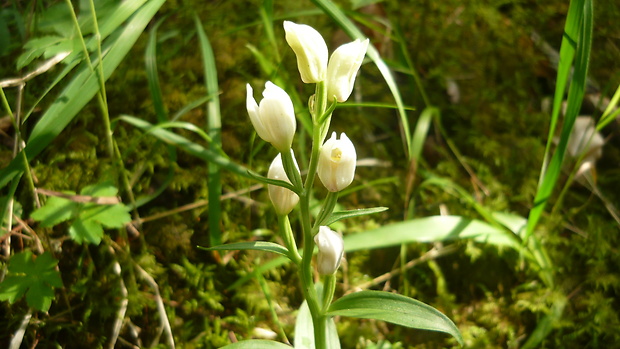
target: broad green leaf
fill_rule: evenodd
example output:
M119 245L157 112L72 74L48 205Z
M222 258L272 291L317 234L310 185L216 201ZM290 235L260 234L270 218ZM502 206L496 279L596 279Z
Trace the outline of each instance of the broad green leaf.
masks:
M69 232L72 239L78 243L88 242L97 245L100 243L104 233L103 228L100 223L93 220L87 219L85 220L80 217L82 216L77 216L70 227Z
M456 325L445 315L434 308L417 300L393 293L378 291L361 291L344 296L333 303L328 310L327 314L331 316L346 316L359 318L380 320L412 328L443 332L452 335L463 346L463 339Z
M28 41L24 46L25 51L20 55L17 60L17 70L21 69L32 62L33 60L38 58L44 54L47 50L54 46L64 42L70 42L72 41L59 36L44 36ZM67 43L63 46L67 46Z
M291 349L292 347L288 345L278 342L266 340L245 340L222 347L222 349L282 349Z
M385 211L390 208L384 207L375 207L373 208L369 208L352 210L342 211L333 212L328 220L323 225L330 225L334 223L343 219L359 216L372 214Z
M256 241L252 242L244 242L234 243L216 246L210 247L203 247L199 246L199 248L206 250L257 250L271 252L285 256L289 256L289 251L284 247L278 244L270 242L260 241Z
M528 256L531 256L521 245L513 233L477 220L468 219L460 216L432 216L423 218L414 219L388 225L375 229L356 234L348 235L344 237L345 250L348 252L365 249L374 249L416 242L429 242L468 239L497 246L506 246L522 252Z
M81 219L85 220L91 220L100 224L108 228L120 228L131 221L131 217L129 213L129 209L123 204L109 205L104 205L86 204L80 214Z
M11 304L21 297L25 294L27 303L29 306L41 311L47 311L49 308L54 297L54 293L53 289L63 286L59 273L54 269L58 263L49 252L45 252L41 255L34 259L31 251L25 251L11 256L8 269L8 275L0 285L0 300L8 300Z
M104 181L106 182L99 183L92 185L87 186L82 189L80 193L84 195L96 197L111 196L117 196L118 190L111 181Z
M297 349L315 349L314 328L310 311L306 301L304 301L299 309L296 320L295 325L294 348ZM340 349L341 347L334 319L330 317L328 320L327 329L327 336L330 349Z
M79 207L81 205L65 198L57 197L49 197L45 205L31 213L31 217L36 221L40 221L42 227L51 227L71 218ZM76 194L72 192L65 192L68 194Z

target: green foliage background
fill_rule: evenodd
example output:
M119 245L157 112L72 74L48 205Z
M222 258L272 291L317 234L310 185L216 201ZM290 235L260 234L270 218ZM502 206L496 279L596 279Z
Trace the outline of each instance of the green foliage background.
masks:
M441 111L441 127L433 122L423 148L417 175L414 179L401 135L398 113L392 108L350 106L336 109L331 127L353 139L359 158L380 160L358 168L354 187L341 201L343 208L386 206L389 211L337 223L347 236L408 219L437 215L442 212L484 220L468 199L446 185L420 185L431 176L449 179L489 212L504 211L527 217L535 197L547 138L556 72L555 62L541 42L558 51L568 8L568 1L387 1L374 4L370 1L337 2L362 29L392 69L405 105L416 109L407 112L409 124L415 126L427 99ZM165 347L154 289L133 268L137 265L156 281L178 348L217 348L236 340L251 338L258 327L293 335L296 312L302 302L295 270L288 266L269 268L278 256L256 251L214 253L196 248L209 245L208 164L181 150L173 156L164 143L117 119L113 131L135 197L144 197L164 187L162 194L132 212L136 230L106 230L102 245L82 244L68 238L69 221L50 227L33 221L33 194L24 185L17 188L15 212L51 247L48 253L21 263L45 262L50 253L57 259L62 286L52 275L47 283L57 287L48 312L35 311L22 346L92 348L106 345L126 286L128 303L126 319L117 347L136 345ZM437 307L457 324L469 348L520 348L558 302L565 302L564 312L540 346L548 348L611 347L620 341L620 280L619 227L605 202L620 207L620 146L616 120L602 131L607 141L597 167L597 185L605 200L578 183L566 183L573 160L567 159L558 187L570 186L562 202L556 189L536 233L553 262L556 287L548 287L516 251L467 240L438 244L429 243L347 253L347 265L341 270L337 296L366 283L366 288L393 290ZM147 79L144 57L151 31L157 21L156 56L162 103L169 116L208 95L194 16L200 19L214 52L220 95L222 148L233 161L264 175L275 152L256 137L245 111L245 83L261 87L266 80L283 79L288 89L306 97L312 92L299 81L294 55L285 43L281 23L283 18L312 25L324 35L331 50L348 40L345 33L310 2L273 1L273 29L266 25L270 1L166 1L142 36L105 85L111 118L129 114L154 124L158 122ZM105 137L97 104L93 100L31 164L37 188L76 192L106 180L114 182L114 162L106 153ZM279 242L274 215L266 191L247 178L223 171L220 231L224 242L260 240ZM587 96L581 112L598 117L603 112L592 96L611 96L620 83L620 8L610 0L594 2L594 25ZM28 39L43 35L45 21L32 21L56 1L23 1L0 5L0 79L23 75L37 64L18 70L16 64ZM457 344L446 335L407 329L369 320L336 320L343 348L440 348ZM357 102L395 103L375 65L364 64L353 96ZM26 300L0 303L0 344L7 345L32 305ZM444 244L452 246L447 254L420 262L406 272L375 285L371 280ZM22 104L29 107L52 82L59 67L25 84ZM15 256L2 255L3 275L29 253L33 242L13 235L10 246ZM6 125L0 134L0 167L5 167L12 159L13 128ZM206 129L207 116L202 104L178 119ZM47 96L23 125L28 133L55 97ZM294 150L304 160L308 136L300 131ZM205 146L204 140L189 130L175 128L175 132ZM13 109L18 98L17 89L4 89ZM268 74L253 49L274 65ZM406 59L412 61L424 90L417 85ZM128 193L120 188L120 197L128 204ZM123 270L115 273L116 262Z

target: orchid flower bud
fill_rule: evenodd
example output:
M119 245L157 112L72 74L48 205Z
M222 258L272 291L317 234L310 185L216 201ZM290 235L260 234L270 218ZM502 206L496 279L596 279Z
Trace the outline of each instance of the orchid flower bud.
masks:
M267 142L271 143L279 152L289 151L291 147L296 128L296 122L293 104L289 96L283 89L268 81L265 85L265 89L263 93L263 100L258 105L253 96L253 88L247 83L247 92L246 107L252 123L256 131L261 138Z
M342 45L333 52L329 60L327 71L327 92L328 100L331 101L335 96L338 102L345 102L349 97L353 89L356 76L365 56L369 43L368 39L361 41L357 38L355 41Z
M268 187L269 196L274 207L278 215L285 215L289 214L299 201L298 195L286 188L270 184ZM281 156L281 154L278 154L271 164L268 171L268 178L278 180L282 180L291 183L291 182L285 172ZM293 159L297 170L299 173L299 168L297 163L293 154ZM288 150L293 153L293 149Z
M288 21L284 21L284 26L286 41L293 50L297 58L298 68L300 72L303 83L317 83L325 80L328 60L328 51L326 43L320 33L310 26L302 24L298 24Z
M336 139L336 132L333 132L332 137L324 143L320 151L317 170L320 180L327 189L332 192L337 192L342 190L348 186L352 181L354 177L356 164L356 152L354 146L345 133L341 133L340 140Z
M326 226L320 226L319 231L314 239L318 248L317 267L319 274L324 275L329 275L334 274L340 265L344 250L344 244L342 236L328 227Z

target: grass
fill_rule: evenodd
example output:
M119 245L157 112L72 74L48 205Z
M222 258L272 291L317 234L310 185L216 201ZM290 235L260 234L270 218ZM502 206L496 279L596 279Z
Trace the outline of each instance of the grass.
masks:
M284 87L294 100L299 124L294 153L301 159L310 140L305 98L311 91L298 81L294 57L283 39L282 18L311 24L327 37L330 50L351 37L370 37L373 46L357 80L355 100L334 112L333 130L347 133L368 166L359 166L353 186L341 195L339 211L385 205L389 210L336 222L332 226L345 233L346 265L338 275L338 297L358 288L394 291L435 306L456 323L468 347L609 347L618 341L618 222L613 218L620 201L616 183L620 180L617 123L620 77L617 67L618 10L606 3L583 0L553 1L543 4L515 2L416 2L405 5L390 0L361 8L325 0L289 4L270 1L252 5L230 2L202 4L153 1L101 2L94 9L98 16L94 24L89 6L75 8L91 67L86 62L81 41L65 61L26 82L23 89L2 84L2 115L16 115L1 136L0 183L4 216L0 280L4 278L14 254L37 250L38 243L57 260L64 287L55 289L49 313L38 311L25 299L2 303L0 344L7 347L24 326L22 345L99 347L111 344L169 347L219 347L254 335L256 327L271 329L280 341L294 341L295 318L302 301L295 270L281 257L262 251L205 251L195 247L230 242L282 243L266 191L256 186L248 170L264 175L274 154L252 131L245 109L245 83L260 86L268 79ZM133 225L121 230L108 230L100 246L79 244L67 237L68 223L46 228L29 218L39 199L36 188L77 191L110 178L120 187L123 202L134 209ZM10 49L0 51L0 79L26 75L68 43L81 38L73 32L44 26L68 6L63 1L54 6L33 1L1 8L0 30L9 27ZM404 329L373 321L336 319L343 348L369 347L381 340L405 348L453 347L457 342L441 334ZM585 187L572 179L578 162L565 154L574 119L584 113L592 114L606 140L594 181ZM53 34L64 38L20 71L15 68L26 40L19 32L29 32L30 39ZM101 114L110 116L114 149L110 153ZM531 39L534 32L561 57L557 67L539 41ZM610 102L588 103L598 92ZM294 230L300 225L299 216L290 216ZM103 105L92 102L99 92Z

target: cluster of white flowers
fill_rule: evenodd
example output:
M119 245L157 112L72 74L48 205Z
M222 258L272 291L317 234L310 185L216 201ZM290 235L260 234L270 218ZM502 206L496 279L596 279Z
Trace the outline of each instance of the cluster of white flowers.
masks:
M326 92L325 97L328 103L345 102L351 94L357 73L364 59L369 43L368 39L362 41L358 39L337 48L328 60L328 48L323 38L318 31L307 25L284 21L285 39L296 55L298 68L303 82L321 84ZM259 103L254 99L252 87L247 83L247 94L246 105L250 119L259 137L274 146L279 153L271 164L268 173L268 178L292 183L285 170L282 157L291 154L297 173L299 169L291 148L296 129L296 122L293 104L290 97L283 89L268 81L263 92L263 98ZM338 140L336 132L321 146L318 158L317 171L319 179L330 192L337 193L350 185L354 177L357 157L354 145L343 132ZM332 274L339 268L344 249L342 236L325 226L321 226L315 237L315 242L319 249L318 262L318 272L325 275ZM286 188L270 184L268 188L270 198L278 215L288 215L298 203L300 198L296 193ZM317 121L318 116L313 119Z

